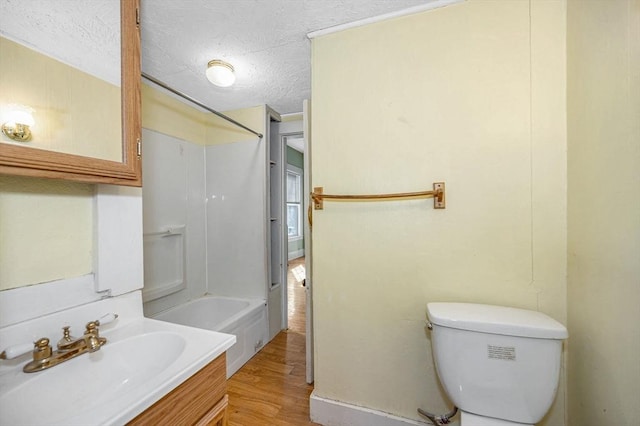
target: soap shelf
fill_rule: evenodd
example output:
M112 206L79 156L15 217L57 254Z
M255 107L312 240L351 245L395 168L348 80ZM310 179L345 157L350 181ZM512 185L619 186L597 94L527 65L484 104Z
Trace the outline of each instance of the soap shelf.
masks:
M185 240L186 225L165 227L161 230L143 234L144 254L144 287L142 291L143 301L146 302L186 289L185 266Z

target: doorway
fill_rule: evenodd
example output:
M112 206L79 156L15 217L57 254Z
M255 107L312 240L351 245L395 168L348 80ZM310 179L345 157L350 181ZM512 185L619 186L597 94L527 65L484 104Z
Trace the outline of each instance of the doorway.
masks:
M304 215L305 207L304 200L304 140L302 132L292 132L285 134L281 133L281 142L283 146L285 167L283 171L284 193L282 210L285 216L284 221L286 225L284 238L286 247L287 268L286 291L283 291L283 328L291 330L295 327L289 321L299 322L296 312L304 312L306 303L303 284L306 278L305 269L305 232ZM300 323L304 326L304 317ZM305 334L304 328L299 333Z
M287 289L288 301L287 305L288 321L288 330L293 333L306 334L306 296L304 287L306 274L305 271L305 257L300 257L295 259L289 260L287 279Z
M309 102L305 101L300 119L284 119L278 123L278 135L272 135L271 142L281 154L281 164L287 166L277 168L282 184L279 189L283 192L279 202L283 225L280 233L284 255L287 263L282 264L286 277L283 281L284 287L281 292L281 313L282 329L298 331L305 339L306 381L310 384L314 382L313 337L313 313L311 267L311 229L307 209L310 204L310 188L311 176L310 171L309 108ZM298 182L296 191L288 191L287 182ZM289 317L297 317L301 312L303 318L289 325Z

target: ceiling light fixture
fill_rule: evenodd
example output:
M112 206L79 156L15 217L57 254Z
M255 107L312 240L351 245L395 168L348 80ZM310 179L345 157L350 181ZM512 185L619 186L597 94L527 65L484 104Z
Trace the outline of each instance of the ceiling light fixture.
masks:
M229 87L235 82L235 78L234 69L232 65L222 60L215 59L210 61L207 66L206 75L209 81L213 84L220 87Z

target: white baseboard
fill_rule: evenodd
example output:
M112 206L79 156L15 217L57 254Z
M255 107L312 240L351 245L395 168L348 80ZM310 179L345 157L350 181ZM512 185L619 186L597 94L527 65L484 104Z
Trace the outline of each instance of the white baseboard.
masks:
M306 256L305 255L304 249L301 249L296 251L290 252L288 254L288 260L296 259L302 257Z
M312 421L327 426L419 426L430 425L431 423L404 418L380 411L354 405L321 397L317 396L313 391L310 397L310 416Z

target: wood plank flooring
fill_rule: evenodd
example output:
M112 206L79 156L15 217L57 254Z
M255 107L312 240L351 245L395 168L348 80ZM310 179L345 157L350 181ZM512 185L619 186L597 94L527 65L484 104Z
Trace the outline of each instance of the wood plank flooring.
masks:
M299 279L304 270L304 258L290 261L288 277L289 329L281 332L245 365L228 380L229 408L229 426L291 426L318 425L309 420L309 396L314 387L305 383L305 292ZM301 265L302 269L293 270Z

